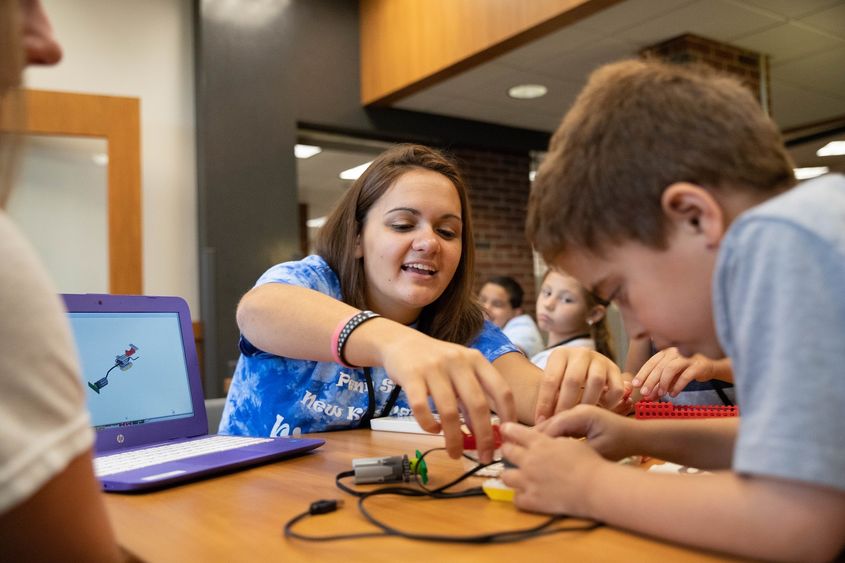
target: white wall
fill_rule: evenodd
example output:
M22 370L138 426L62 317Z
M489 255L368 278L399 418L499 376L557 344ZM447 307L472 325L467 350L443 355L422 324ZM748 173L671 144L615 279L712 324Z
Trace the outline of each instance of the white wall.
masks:
M61 63L53 68L30 68L25 75L26 85L31 88L134 97L141 99L143 234L143 290L148 295L179 295L187 300L195 320L200 318L198 281L193 48L191 0L42 0L66 54Z
M64 293L109 292L108 218L107 197L108 191L106 166L94 162L94 155L106 155L107 143L104 138L62 137L28 135L23 148L14 188L5 209L39 254L58 291Z

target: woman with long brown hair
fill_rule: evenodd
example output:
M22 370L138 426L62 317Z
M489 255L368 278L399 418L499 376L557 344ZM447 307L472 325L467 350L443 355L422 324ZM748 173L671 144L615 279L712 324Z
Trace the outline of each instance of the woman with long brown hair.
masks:
M485 320L472 291L474 243L466 185L455 164L438 151L418 145L397 145L379 156L345 194L320 232L316 255L272 267L242 299L237 311L241 354L221 422L220 433L273 436L365 426L375 416L413 414L425 431L443 430L450 456L461 454L460 413L466 416L478 438L481 459L491 459L494 441L489 416L491 408L506 420L534 421L544 377L493 324ZM622 386L617 368L596 354L577 365L599 364L603 382L611 381L609 396L618 401ZM547 417L557 402L558 388L564 377L553 377L544 384L543 412ZM440 416L439 422L433 417L432 406Z

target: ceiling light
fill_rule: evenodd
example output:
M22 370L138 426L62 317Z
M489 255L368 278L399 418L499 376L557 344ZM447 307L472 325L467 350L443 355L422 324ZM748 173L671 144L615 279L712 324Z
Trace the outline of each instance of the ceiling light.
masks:
M365 163L355 167L342 171L339 175L340 178L346 180L354 180L358 179L369 166L373 162L371 161Z
M101 166L107 166L109 161L108 155L105 153L97 153L92 155L92 160L96 165Z
M296 144L294 152L296 158L302 159L306 159L319 154L322 150L322 148L318 146L300 144Z
M536 175L536 171L530 171L529 174L529 181L532 182L535 180Z
M845 141L832 141L827 144L816 151L817 156L821 157L828 156L845 155Z
M544 85L536 84L522 84L509 88L508 93L509 96L516 99L532 99L544 96L548 90Z
M801 168L794 168L795 178L799 180L803 180L813 178L829 172L829 167L805 167Z
M311 219L308 219L306 222L307 227L312 228L318 228L322 227L325 223L327 218L326 216L323 216Z

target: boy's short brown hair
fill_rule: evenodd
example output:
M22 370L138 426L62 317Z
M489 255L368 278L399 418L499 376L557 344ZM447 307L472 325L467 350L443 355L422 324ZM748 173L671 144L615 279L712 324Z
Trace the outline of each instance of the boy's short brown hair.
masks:
M743 190L765 196L795 185L791 161L779 132L746 87L737 80L704 66L687 67L650 60L644 61L631 60L609 64L595 71L556 131L550 143L549 153L538 171L529 201L526 235L548 263L572 246L601 255L607 244L634 240L654 248L665 248L668 231L661 205L661 193L674 182L689 182L711 190Z

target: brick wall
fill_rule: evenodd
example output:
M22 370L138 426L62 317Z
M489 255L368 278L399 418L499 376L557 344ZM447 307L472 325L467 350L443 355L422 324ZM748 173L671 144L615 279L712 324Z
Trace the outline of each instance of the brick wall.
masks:
M524 309L533 316L536 299L532 251L524 233L525 219L530 186L529 179L530 158L528 154L513 154L471 149L456 149L451 152L457 160L469 185L474 225L476 249L476 272L475 287L476 293L486 279L494 275L508 275L517 280L525 290Z
M692 34L684 34L643 49L639 52L642 57L655 56L669 62L682 64L693 63L704 63L724 72L734 75L746 84L768 113L771 109L771 94L768 56L760 53Z

